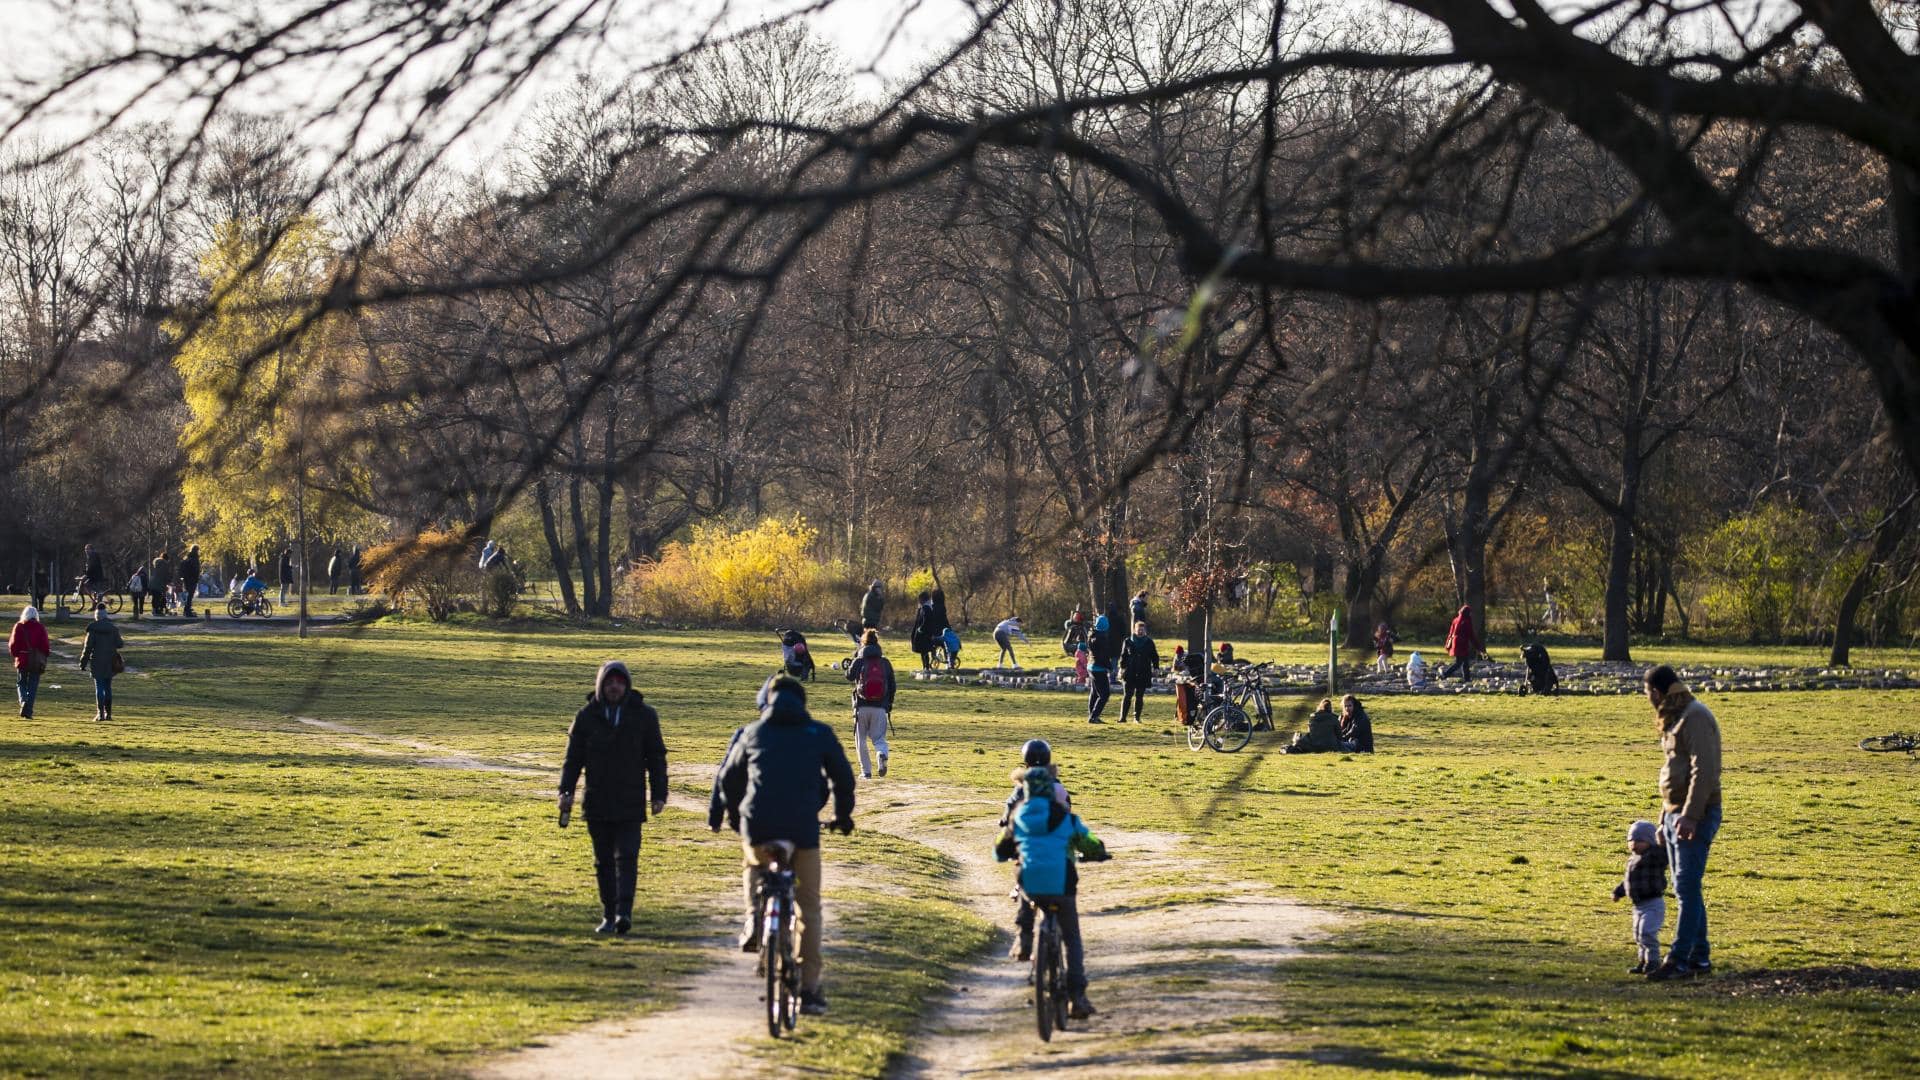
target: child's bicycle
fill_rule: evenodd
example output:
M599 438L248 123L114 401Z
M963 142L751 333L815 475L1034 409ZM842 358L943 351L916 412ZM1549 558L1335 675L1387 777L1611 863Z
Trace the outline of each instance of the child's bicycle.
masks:
M1022 891L1021 895L1039 916L1029 980L1032 984L1037 1034L1042 1041L1050 1041L1053 1030L1067 1030L1073 991L1068 985L1063 940L1058 918L1059 897L1034 898ZM1097 861L1107 861L1109 854ZM1079 861L1091 861L1083 857Z
M264 595L238 593L229 597L227 605L228 616L237 619L247 615L256 615L269 618L273 613L272 602Z
M1870 737L1862 740L1859 744L1860 750L1872 752L1905 752L1912 758L1920 748L1920 735L1904 733L1894 733L1886 735Z

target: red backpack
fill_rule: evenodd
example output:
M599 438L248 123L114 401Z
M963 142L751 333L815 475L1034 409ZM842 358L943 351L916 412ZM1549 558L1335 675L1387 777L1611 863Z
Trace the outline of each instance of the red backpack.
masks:
M860 688L860 697L863 702L874 704L884 704L887 696L887 685L886 674L878 657L865 658Z

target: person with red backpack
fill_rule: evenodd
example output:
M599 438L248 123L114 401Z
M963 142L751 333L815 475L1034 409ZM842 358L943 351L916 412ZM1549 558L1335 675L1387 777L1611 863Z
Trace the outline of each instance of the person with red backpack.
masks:
M871 779L874 773L869 755L869 741L878 757L878 776L887 775L890 748L886 737L897 688L894 667L882 654L877 631L869 629L865 632L862 650L847 671L847 680L853 684L854 737L863 779Z

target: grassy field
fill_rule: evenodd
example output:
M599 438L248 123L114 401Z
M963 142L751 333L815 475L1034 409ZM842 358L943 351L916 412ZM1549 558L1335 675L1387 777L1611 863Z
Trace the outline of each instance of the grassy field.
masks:
M676 763L714 761L778 652L770 635L479 629L386 623L324 632L304 644L281 632L134 632L112 726L91 724L91 685L67 664L49 675L36 721L7 720L0 754L0 1074L455 1072L487 1051L601 1017L669 1004L670 977L700 964L709 914L737 888L736 847L704 829L705 780L686 773L667 816L647 830L635 940L609 943L585 933L597 916L585 836L552 828L551 777L418 767L409 741L514 766L557 767L565 727L602 657L626 658L662 717ZM978 794L983 840L1020 740L1049 737L1088 822L1189 832L1222 865L1349 916L1341 930L1276 977L1270 1010L1216 1018L1223 1039L1239 1028L1282 1028L1299 1050L1276 1068L1314 1061L1365 1071L1618 1075L1912 1074L1920 961L1903 919L1920 905L1919 764L1853 749L1858 739L1920 716L1920 693L1709 695L1728 739L1727 821L1707 880L1720 975L1708 983L1655 988L1630 980L1627 910L1608 901L1630 819L1652 814L1658 753L1647 708L1638 699L1382 698L1375 709L1380 754L1350 758L1187 752L1161 696L1154 725L1088 728L1077 696L908 686L899 714L895 766L902 778ZM864 832L828 843L832 1017L770 1053L835 1074L877 1075L954 965L984 943L985 926L941 898L944 862L911 839ZM836 866L898 883L898 896L834 885ZM844 698L823 669L822 714L838 721ZM350 725L367 739L318 730L297 717ZM71 628L56 627L56 647L73 652ZM831 920L858 903L864 918Z

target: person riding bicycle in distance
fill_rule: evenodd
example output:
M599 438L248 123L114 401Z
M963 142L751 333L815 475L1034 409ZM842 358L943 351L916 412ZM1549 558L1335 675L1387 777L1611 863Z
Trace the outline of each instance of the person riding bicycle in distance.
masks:
M757 952L761 942L755 899L760 875L787 848L785 861L794 874L800 926L801 1012L810 1015L824 1014L828 1008L821 987L823 977L820 828L823 774L831 785L834 810L833 828L845 834L853 831L854 779L850 763L833 729L809 716L803 684L782 672L767 680L760 693L761 718L740 731L718 777L726 814L740 819L745 869L743 877L747 924L740 941L743 952Z
M1088 861L1105 861L1109 856L1103 844L1085 827L1081 820L1053 797L1056 780L1050 768L1038 766L1023 771L1028 794L1001 832L994 849L996 861L1019 860L1018 882L1023 893L1036 905L1054 910L1067 955L1070 1016L1085 1019L1096 1011L1086 997L1087 985L1083 944L1077 912L1077 869L1074 858L1076 850ZM1030 941L1033 930L1031 909L1020 931L1023 941Z
M246 578L241 582L239 588L245 610L256 610L259 602L264 596L266 586L258 575L257 568L249 567Z

